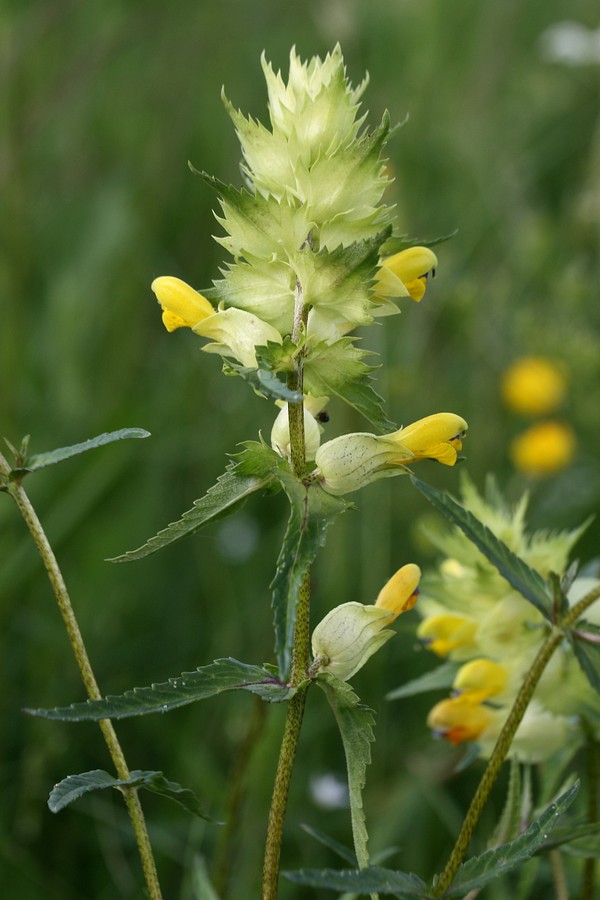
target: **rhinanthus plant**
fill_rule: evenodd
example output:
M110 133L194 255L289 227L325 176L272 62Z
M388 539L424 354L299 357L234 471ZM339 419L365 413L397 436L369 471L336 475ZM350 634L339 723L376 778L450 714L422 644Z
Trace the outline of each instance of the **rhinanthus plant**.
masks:
M29 713L51 719L99 721L117 776L99 769L66 778L51 791L50 806L56 812L83 793L112 786L125 797L141 857L148 895L155 900L162 894L138 794L142 787L173 799L195 814L205 815L196 796L161 773L129 769L110 720L170 710L232 689L251 692L266 702L286 704L286 716L265 837L261 897L270 900L278 896L280 854L288 793L308 691L315 685L325 692L341 734L346 759L354 852L343 850L351 870L306 870L286 874L295 883L335 890L419 898L466 895L497 876L501 858L503 873L550 847L550 829L577 794L574 784L537 816L527 814L524 834L505 833L501 846L459 866L484 803L506 755L537 761L578 732L569 703L577 702L577 715L596 715L597 700L578 668L598 689L598 663L592 652L597 639L593 620L580 629L578 620L600 594L595 582L574 581L565 564L575 535L527 539L523 530L523 504L514 515L486 507L470 489L464 506L414 478L412 468L429 459L451 467L458 461L468 424L458 413L434 413L399 428L388 418L354 330L400 311L395 300L421 301L438 261L430 246L416 246L394 233L394 210L383 201L387 180L384 151L393 130L387 112L377 127L369 128L359 103L368 81L354 88L348 79L339 45L323 59L301 60L292 49L287 81L262 58L268 94L269 125L247 117L223 96L241 146L243 185L233 187L203 172L196 173L218 196L219 243L227 255L214 283L200 293L175 276L163 275L151 283L168 332L188 327L204 341L201 349L221 357L224 372L246 381L256 396L277 404L270 440L246 440L217 482L177 521L114 562L141 559L236 511L251 494L283 490L291 508L272 583L274 660L263 664L223 657L166 682L101 698L58 566L21 484L26 474L112 440L148 436L139 429L122 430L46 454L30 455L26 441L15 453L14 466L0 456L0 488L15 499L43 556L88 694L88 702ZM455 742L475 739L490 762L445 870L427 882L417 875L370 866L362 795L373 735L373 716L347 683L393 635L393 621L416 604L421 573L417 564L404 560L375 598L347 597L311 629L311 567L333 521L351 506L345 497L375 480L403 474L465 533L444 540L449 557L438 577L425 579L420 636L434 652L461 662L452 675L456 696L437 705L430 724ZM347 402L374 430L323 437L331 398ZM206 880L202 896L217 896ZM555 682L565 691L561 707Z

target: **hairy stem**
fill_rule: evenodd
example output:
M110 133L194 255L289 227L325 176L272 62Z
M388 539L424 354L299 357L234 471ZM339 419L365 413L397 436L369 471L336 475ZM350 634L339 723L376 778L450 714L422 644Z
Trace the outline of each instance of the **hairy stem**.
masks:
M32 536L47 572L88 697L92 700L99 700L101 696L69 596L59 565L38 517L26 493L20 484L9 480L11 469L5 457L0 452L0 472L7 480L6 489L15 501ZM151 846L143 813L136 788L121 788L135 834L149 897L153 900L161 900L162 896ZM111 720L100 720L99 725L119 779L127 780L131 775Z
M592 730L588 723L587 728L587 760L588 790L587 819L590 824L598 821L598 793L600 781L599 760L599 747ZM594 857L588 857L584 862L581 892L581 900L593 900L596 887L596 878L597 862Z
M564 638L566 629L570 628L581 616L586 609L600 597L600 588L589 593L567 613L559 624L553 627L534 660L515 699L513 706L503 727L474 796L447 864L433 888L433 896L442 896L450 886L460 865L480 816L512 743L514 737L545 668L556 649Z
M268 821L263 870L262 900L276 900L278 893L279 867L284 823L292 772L299 738L306 700L306 685L299 688L288 704L286 718L277 767ZM307 679L310 651L310 570L304 575L299 591L292 652L291 685L298 686ZM304 406L301 402L288 405L291 463L296 479L303 481L306 474L306 460L304 426ZM296 282L295 303L292 339L297 345L306 328L308 309L304 306L301 283ZM296 355L294 371L288 376L288 386L291 390L303 392L303 353L301 349Z

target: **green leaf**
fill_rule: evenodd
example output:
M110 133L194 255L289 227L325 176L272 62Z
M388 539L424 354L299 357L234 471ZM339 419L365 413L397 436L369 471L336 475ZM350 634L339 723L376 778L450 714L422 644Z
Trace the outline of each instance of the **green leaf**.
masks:
M368 867L369 859L367 847L368 837L362 801L362 793L366 780L366 769L371 759L370 745L374 738L373 730L374 716L373 711L361 704L357 696L349 685L329 673L321 673L317 678L317 682L324 691L335 715L342 739L346 759L351 812L353 839L357 862L360 868Z
M553 829L551 836L543 845L540 852L544 852L561 846L563 851L575 856L590 857L600 857L600 822L582 823L571 822L570 824Z
M387 417L383 408L383 400L372 386L372 373L377 367L367 365L363 360L368 353L354 346L355 338L345 337L330 345L322 343L311 349L306 358L304 373L304 388L314 396L336 396L358 411L379 431L383 433L393 431L396 426Z
M445 235L434 238L423 239L419 238L410 238L406 235L392 235L386 242L382 248L382 255L386 256L395 254L410 247L417 246L422 246L430 248L445 242L456 236L458 229L455 230Z
M460 665L452 662L446 662L433 670L404 684L386 694L386 700L393 700L412 696L434 690L450 688L453 682Z
M514 553L471 513L449 495L411 476L414 485L450 522L459 527L497 569L502 576L526 599L531 603L549 620L552 615L552 599L546 583L540 574L529 566Z
M86 441L51 451L26 457L17 468L13 469L11 477L21 477L26 474L57 463L96 448L119 440L145 438L150 436L149 432L140 428L125 428L115 431L101 434Z
M429 897L426 884L416 875L373 866L360 870L306 869L290 872L284 872L284 876L294 883L312 887L341 891L349 891L360 894L375 893L396 895L407 900L422 900Z
M164 712L231 690L247 690L268 701L277 702L289 699L295 692L266 668L246 664L231 658L217 659L211 664L167 681L147 687L136 687L120 695L110 695L100 700L90 700L52 709L25 709L26 713L38 717L55 720L74 721L98 720L104 718L123 718L159 712Z
M352 850L334 839L325 833L306 824L301 824L301 828L321 844L334 852L338 856L352 866L357 866L356 855Z
M459 868L455 879L444 896L464 896L467 892L480 888L494 879L512 870L527 860L542 847L558 818L563 814L573 801L579 789L579 782L577 782L542 813L518 838L495 849L489 850L477 857L471 858Z
M289 403L299 403L303 398L303 393L289 389L285 382L280 380L274 371L269 368L258 358L258 368L247 368L232 362L224 363L223 370L225 374L238 375L248 382L257 393L263 397L275 400L282 400Z
M202 498L194 502L193 508L184 513L180 519L160 531L141 546L109 560L116 563L125 562L141 559L183 538L194 534L206 525L219 520L231 514L240 508L251 494L261 490L278 489L278 483L274 476L274 471L280 460L276 453L264 444L256 442L247 442L244 449L229 466Z
M580 627L569 630L568 637L578 662L593 689L600 694L600 628L588 622L581 621Z
M94 770L80 774L66 777L53 788L48 800L48 806L53 813L57 813L71 803L87 793L108 788L132 787L143 788L172 800L193 814L209 821L215 821L203 811L194 792L174 782L167 780L162 772L152 771L133 770L128 779L118 779L103 770Z
M316 483L306 486L299 482L287 467L280 466L277 474L290 502L291 510L273 581L271 585L275 635L275 649L281 677L286 679L289 674L299 592L304 578L319 549L324 544L326 529L336 517L350 507L346 501L328 494Z

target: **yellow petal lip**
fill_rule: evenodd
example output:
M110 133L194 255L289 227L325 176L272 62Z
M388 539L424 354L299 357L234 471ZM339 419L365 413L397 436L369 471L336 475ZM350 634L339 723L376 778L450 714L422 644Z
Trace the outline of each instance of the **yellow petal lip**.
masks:
M438 261L436 256L429 248L417 246L408 248L384 259L381 265L396 275L404 285L410 297L417 302L421 300L425 292L428 276L434 277Z
M416 564L410 563L400 568L388 581L379 593L375 605L376 607L388 610L393 613L395 619L402 613L412 609L416 602L418 594L418 587L421 575L421 570Z
M458 453L462 448L462 440L468 428L466 421L456 414L450 413L438 413L419 420L385 437L401 444L412 452L415 460L433 459L445 465L452 466L457 462Z
M168 331L172 331L180 327L187 327L192 328L205 319L215 314L215 310L208 300L181 279L171 276L159 276L152 282L151 288L163 310L163 323Z
M477 658L461 666L453 683L453 688L457 695L467 697L473 702L481 702L491 697L495 697L501 694L506 687L508 680L508 672L505 666L492 660L484 658Z

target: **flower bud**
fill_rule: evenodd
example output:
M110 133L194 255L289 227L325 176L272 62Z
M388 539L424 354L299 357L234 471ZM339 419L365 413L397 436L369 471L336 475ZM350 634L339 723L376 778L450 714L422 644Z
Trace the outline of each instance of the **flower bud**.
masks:
M285 458L290 459L291 452L290 445L289 415L288 404L284 403L273 425L271 433L271 445L275 451ZM321 430L316 419L305 405L303 410L304 416L305 455L307 460L313 460L320 444Z

